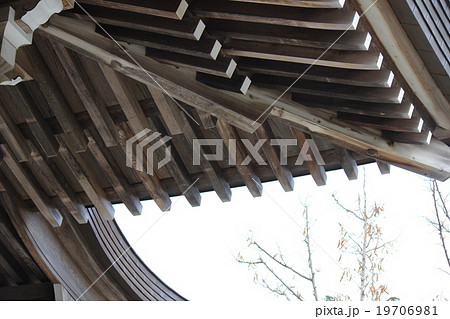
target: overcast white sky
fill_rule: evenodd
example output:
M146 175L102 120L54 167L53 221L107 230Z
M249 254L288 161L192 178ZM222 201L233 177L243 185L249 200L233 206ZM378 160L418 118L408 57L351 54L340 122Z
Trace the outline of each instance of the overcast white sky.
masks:
M251 258L251 251L246 250L246 242L251 230L253 238L275 253L279 245L290 264L301 270L306 268L305 257L303 253L301 202L307 200L310 205L310 216L314 222L312 234L315 268L321 269L317 278L320 297L341 293L349 294L357 301L357 284L353 282L339 283L343 265L338 265L339 253L336 248L339 237L339 222L348 225L352 221L334 203L331 196L334 192L348 207L355 207L358 194L361 190L363 170L360 166L360 179L349 182L342 170L328 173L327 186L317 187L310 176L297 178L294 192L285 193L278 182L264 183L264 195L260 198L253 198L246 188L233 188L233 200L229 203L222 203L214 193L204 193L201 208L191 208L184 198L173 198L172 211L162 214L153 201L144 202L143 216L135 217L128 213L123 205L116 206L116 219L131 244L138 240L133 247L150 268L166 283L189 300L230 300L272 301L278 298L253 282L253 273L244 265L236 263L234 257L240 252ZM388 285L389 296L399 297L403 301L430 301L438 294L450 299L450 276L441 271L446 265L438 235L424 218L433 216L431 197L426 179L418 175L393 167L390 175L381 175L376 165L366 165L368 202L384 203L385 211L380 222L387 239L396 239L395 247L384 263L385 272L381 280ZM302 286L298 288L306 299L312 300L310 285L301 281ZM447 195L450 191L450 182L440 185Z

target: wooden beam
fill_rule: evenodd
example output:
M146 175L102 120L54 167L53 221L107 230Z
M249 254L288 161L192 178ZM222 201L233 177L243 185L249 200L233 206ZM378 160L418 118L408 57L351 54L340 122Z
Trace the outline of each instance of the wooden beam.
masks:
M101 6L116 9L140 13L144 13L148 15L152 15L162 17L181 20L186 12L189 5L186 0L174 0L143 2L140 1L118 0L113 1L109 0L81 0L78 2Z
M229 151L230 160L235 163L237 169L242 179L249 190L253 197L260 197L262 193L263 186L259 178L255 173L250 165L244 165L243 163L247 156L247 153L244 146L238 137L236 130L230 125L222 120L218 120L217 127L223 140L225 145Z
M240 40L266 42L281 45L290 45L325 49L342 50L358 50L367 51L371 43L371 37L369 33L364 31L350 31L346 32L329 30L311 29L262 23L222 20L208 20L208 33L223 38L230 38Z
M350 150L335 146L335 151L338 156L339 160L343 169L349 180L356 180L358 177L358 166Z
M318 186L322 186L326 185L327 178L325 169L323 165L319 165L317 160L310 149L308 152L312 159L311 161L305 161L313 178L317 185ZM313 139L309 135L293 127L290 128L292 134L297 141L298 142L298 146L300 150L304 147L307 139Z
M60 145L59 153L64 162L64 165L69 169L81 186L93 204L102 216L107 220L113 220L115 211L112 205L108 200L103 190L95 179L90 169L82 158L80 154L73 154L64 143L62 139L58 138Z
M334 111L338 111L342 113L349 113L382 118L403 119L411 119L414 109L414 105L408 102L396 103L382 103L366 102L342 99L323 96L319 98L316 96L307 94L293 93L292 96L292 100L305 106L315 108L321 108Z
M388 140L390 140L394 142L399 142L412 144L416 144L429 145L433 136L432 132L427 130L423 130L423 131L416 133L405 132L401 132L383 131L382 136Z
M294 182L293 177L291 173L286 166L282 165L278 156L274 148L270 143L272 135L268 126L264 124L258 128L255 133L258 138L266 140L266 142L262 145L262 149L267 158L269 164L278 180L285 191L293 191L294 187Z
M222 47L221 43L215 39L205 34L200 40L187 39L143 31L130 29L106 25L105 27L107 31L115 40L143 46L154 49L177 53L190 56L199 57L205 59L216 60ZM97 25L96 32L101 34L105 34Z
M7 110L8 107L12 105L13 102L5 94L0 89L0 100L4 103L0 108L0 132L3 136L7 143L11 148L19 162L24 162L29 160L31 151L22 133L15 124L13 120Z
M195 81L195 74L165 66L141 55L130 52L129 53L141 66L129 62L124 56L124 52L117 47L112 40L108 40L100 35L90 32L78 24L76 20L57 16L53 16L51 24L46 28L38 29L39 34L65 45L79 53L95 60L100 63L112 66L115 70L145 84L150 85L158 89L163 89L177 99L202 110L207 111L235 126L250 132L254 131L261 122L260 116L267 109L267 105L258 101L251 102L248 98L227 92L211 90L211 88ZM154 82L160 83L161 87Z
M197 71L196 80L209 86L210 87L246 95L250 86L252 82L248 76L244 75L237 71L236 70L231 78L225 78L209 74L198 72Z
M417 133L421 132L424 126L424 122L422 118L416 117L409 119L401 119L379 118L371 116L367 116L355 114L344 113L338 112L338 119L348 122L364 126L383 130L399 132L413 132Z
M31 154L32 160L31 165L34 165L39 172L38 181L42 178L46 180L60 199L63 204L78 223L83 224L88 223L89 217L86 208L81 204L76 194L64 179L62 174L55 165L47 163L35 148Z
M302 79L323 82L330 82L340 84L346 84L355 86L374 87L389 87L393 84L394 76L393 72L386 70L352 70L324 67L316 65L312 68L307 64L303 64L281 61L275 61L252 58L239 58L239 69L243 71L250 71L254 73L265 74L291 78L296 79L302 74Z
M183 111L182 106L177 104L173 99L154 87L148 86L147 88L151 94L154 101L167 127L169 134L173 136L174 135L182 134L185 123L181 115L180 110Z
M274 89L283 91L292 86L289 91L293 93L300 93L324 97L376 103L401 103L404 96L404 91L401 87L381 88L367 88L359 86L352 86L348 85L311 81L300 79L297 82L296 79L267 75L263 75L255 74L252 78L254 84L258 86L270 89Z
M385 175L390 173L390 164L380 161L377 161L377 165L381 173L381 174Z
M262 5L254 3L243 3L227 1L221 1L197 0L191 4L190 10L200 17L241 21L256 22L317 29L336 30L355 30L358 24L359 16L356 12L348 10L328 9L308 9L289 6L267 5Z
M224 43L223 52L231 56L246 57L271 60L291 62L347 69L366 70L380 70L383 60L381 53L374 51L350 51L343 54L341 50L330 50L325 53L323 49L310 48L288 45L283 45L252 41L230 39ZM319 55L322 58L318 59Z
M131 92L123 75L117 73L109 67L101 66L102 70L114 93L118 101L127 117L134 135L138 134L148 128L154 132L158 131L152 119L146 117L138 101ZM192 186L193 181L191 179L185 167L182 166L182 163L176 163L174 158L166 166L170 174L179 186L181 191L184 192L186 198L193 207L199 206L201 201L201 196L198 190L195 186ZM160 159L164 158L167 150L167 145L164 145L156 150L156 156Z
M81 70L75 64L66 48L59 44L55 43L53 47L59 57L59 59L64 68L67 75L70 79L79 96L97 128L105 143L109 147L117 145L117 135L114 124L106 110L104 103L92 89L86 76L83 75Z
M121 173L120 169L108 149L102 143L98 138L96 143L93 136L86 132L89 141L88 148L99 164L101 168L106 174L112 186L128 210L134 215L140 215L142 212L142 206L138 198L132 193L130 186L123 175Z
M51 130L37 106L35 101L23 83L18 85L8 87L7 89L19 111L30 128L33 135L34 135L35 139L42 149L47 157L53 157L57 156L59 145L54 136Z
M161 210L165 212L170 210L172 203L170 198L162 186L160 181L157 176L148 175L147 171L135 170L142 182L145 186L150 195ZM126 142L135 135L127 123L121 123L119 126L119 138L120 144L122 148L121 153L126 149ZM143 154L143 163L147 163L147 159L146 154Z
M253 3L268 4L274 5L291 6L295 7L316 8L342 8L346 0L230 0L233 1Z
M34 69L32 73L33 77L38 85L64 132L69 138L76 152L82 152L86 150L87 146L87 139L84 135L81 128L65 98L57 84L55 79L51 74L46 65L39 51L33 46L29 46L18 52L18 60L20 64L21 59L26 57L32 61Z
M63 218L57 209L49 205L49 199L35 183L30 179L28 175L20 164L16 160L12 152L8 146L3 144L0 148L4 156L2 161L2 165L3 169L8 169L12 172L35 205L46 219L53 227L57 227L61 226Z
M381 0L374 3L370 0L355 0L361 12L367 12L364 16L373 31L372 35L376 36L410 88L414 95L421 101L436 123L443 128L450 129L450 104L441 91L409 38L387 0Z
M196 17L184 16L182 20L175 20L168 18L153 16L151 19L145 14L134 12L112 9L104 7L100 7L84 4L83 8L89 13L90 17L84 13L84 11L77 7L69 12L64 13L64 16L74 17L88 21L92 21L91 17L101 24L111 25L138 30L158 33L187 39L198 40L202 37L205 29L205 24L201 19Z

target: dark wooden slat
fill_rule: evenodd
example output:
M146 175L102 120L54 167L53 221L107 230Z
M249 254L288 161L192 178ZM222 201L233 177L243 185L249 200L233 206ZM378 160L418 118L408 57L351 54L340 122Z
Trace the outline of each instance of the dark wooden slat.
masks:
M390 164L387 163L382 161L376 161L377 163L377 165L381 173L381 174L385 175L390 173Z
M26 172L16 160L10 149L7 145L0 145L0 149L4 155L2 162L3 169L8 169L12 172L28 195L44 217L53 227L57 227L61 226L63 218L57 209L49 205L49 200L39 187L31 180Z
M270 129L267 125L263 124L255 131L256 136L260 139L264 139L267 141L263 144L262 149L267 158L267 159L272 170L279 181L281 185L285 191L293 191L294 187L294 182L293 177L291 173L286 166L282 166L279 158L274 148L270 143L271 135Z
M88 214L86 208L80 204L78 197L67 182L63 181L64 177L54 165L48 164L38 152L37 150L33 150L32 155L32 164L38 169L40 177L36 176L39 180L43 178L49 183L54 191L58 196L63 204L78 223L83 224L88 223Z
M343 168L345 173L347 176L349 180L356 180L358 177L358 166L354 157L351 151L348 150L337 146L335 146L335 150L342 168Z
M359 17L356 12L347 10L319 9L289 7L273 5L262 5L251 3L242 3L227 1L197 0L191 4L190 10L200 17L264 23L275 24L318 29L341 30L355 30L359 21Z
M323 165L319 165L313 153L309 150L308 154L312 157L312 161L305 161L310 171L311 175L318 186L322 186L326 185L327 178L325 169ZM290 129L293 136L298 142L298 146L300 150L305 144L307 139L313 139L309 135L295 128L291 127Z
M57 156L59 145L54 136L35 103L33 98L28 91L24 84L8 87L8 91L17 107L21 113L30 128L32 133L47 157L53 157Z
M192 56L208 59L216 60L222 47L220 42L207 35L205 35L199 40L186 39L144 31L129 29L107 25L103 26L107 31L115 40L145 46L149 48L166 51ZM97 26L95 31L101 34L105 33Z
M431 142L432 137L432 133L427 130L425 130L419 133L397 132L387 131L383 131L382 136L387 139L392 141L412 144L416 144L429 145Z
M61 45L55 43L53 47L57 53L62 64L66 72L93 121L96 126L106 145L109 147L117 145L117 135L114 124L106 110L103 101L94 93L90 87L88 79L82 74L81 69L77 67L67 49Z
M28 146L26 141L21 132L15 124L13 120L7 110L7 105L5 105L5 100L4 95L6 92L2 93L0 89L0 99L3 105L0 106L0 132L10 147L17 158L19 162L24 162L29 160L31 151Z
M227 78L231 78L237 66L236 62L231 58L219 55L216 60L206 59L199 57L164 51L162 50L147 48L146 51L146 55L160 62L179 67L186 68Z
M180 105L177 105L174 100L165 94L161 91L152 87L148 86L148 88L159 111L160 112L168 131L171 136L178 135L183 133L183 128L185 124L180 112Z
M244 75L240 75L239 72L235 72L231 78L225 78L209 74L202 73L197 71L196 80L209 86L215 88L237 93L240 93L246 95L250 86L252 82L249 77Z
M88 148L106 174L112 186L127 208L133 215L140 215L142 211L142 206L138 198L133 194L129 185L125 178L121 173L120 170L106 147L102 145L102 141L97 138L97 143L92 136L88 135Z
M89 5L83 5L83 8L99 23L104 24L157 33L195 40L199 40L203 34L206 26L200 18L184 16L182 20L176 20L154 16L150 19L146 14L100 7ZM68 12L64 12L63 15L73 17L88 21L92 21L90 17L84 14L84 12L77 6L75 9Z
M188 2L184 0L147 1L133 0L117 0L113 1L107 0L80 0L79 3L84 3L102 6L110 8L141 13L145 13L145 14L181 20L186 12L188 6Z
M383 57L380 52L372 51L349 51L344 54L339 50L329 50L326 52L322 49L301 47L289 45L282 45L264 42L249 41L233 39L230 39L224 42L223 52L231 56L247 57L279 61L283 61L306 64L314 64L320 66L325 66L338 68L362 70L378 70L381 68Z
M342 8L346 0L230 0L233 1L255 3L275 5L290 6L296 7L315 8Z
M396 103L375 103L340 99L323 96L319 98L314 95L301 94L297 93L292 93L292 100L308 107L318 108L322 108L335 111L339 111L343 113L348 113L385 118L408 119L412 117L414 109L414 105L408 102Z
M409 119L398 119L380 118L369 116L345 113L338 112L338 119L357 124L368 127L384 130L398 132L413 132L420 133L423 127L424 123L423 119L416 117Z
M290 87L290 92L337 98L341 99L354 100L366 102L383 103L400 103L403 99L404 95L404 91L401 87L383 88L372 88L356 87L342 84L338 84L310 81L301 79L294 83L295 79L278 77L267 75L261 75L257 74L252 77L252 80L255 86L263 87L265 88L282 90L283 91Z
M290 62L265 60L253 58L239 58L239 69L243 71L285 77L290 77L296 79L301 76L301 79L352 85L354 86L377 87L391 87L394 79L393 73L388 70L352 70L324 67L315 65L310 69L310 65Z
M369 49L371 42L371 37L368 32L360 31L349 31L345 33L339 31L312 29L303 28L288 26L284 26L273 24L257 23L223 20L210 20L208 23L208 32L212 35L223 37L227 37L240 40L267 42L282 45L290 45L325 49L344 50L360 50L365 51Z
M93 168L89 168L81 157L81 155L77 153L73 154L60 138L59 142L61 146L59 152L66 166L73 174L93 204L104 218L110 220L114 218L114 213L115 211L111 203L107 199L105 193L96 180L92 176L94 175L89 171Z
M64 132L69 138L74 148L77 152L82 152L86 150L87 146L87 140L83 133L64 96L58 86L55 79L51 74L38 50L33 46L27 46L22 49L22 52L25 51L27 57L33 61L34 72L33 73L33 77L38 85Z
M250 165L243 165L244 160L247 156L247 153L243 144L239 139L237 134L234 128L230 125L222 120L218 120L217 127L223 139L225 145L229 151L229 156L232 157L238 171L242 179L249 190L253 197L258 197L262 195L262 191L263 187L259 178L255 173ZM234 149L229 146L234 145ZM234 142L235 144L229 144Z

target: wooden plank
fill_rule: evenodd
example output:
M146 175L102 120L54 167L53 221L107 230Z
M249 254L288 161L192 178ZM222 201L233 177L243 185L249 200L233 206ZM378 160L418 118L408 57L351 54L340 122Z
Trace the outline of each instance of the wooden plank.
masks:
M337 146L335 146L335 151L339 159L340 164L343 169L349 180L356 180L358 177L358 166L354 158L352 153L348 150Z
M39 188L29 177L28 175L18 162L16 160L12 152L8 146L3 144L0 147L4 156L2 161L3 165L2 164L3 169L8 169L12 172L28 195L44 217L53 227L57 227L61 226L63 218L57 209L49 205L49 200L45 194Z
M296 79L301 76L301 79L317 81L368 87L389 87L393 84L394 76L393 72L386 70L352 70L324 67L316 65L310 69L310 65L289 62L265 60L252 58L239 58L239 69L243 71L250 71L256 73L272 75L284 77L290 77Z
M359 16L356 12L348 10L303 8L273 5L263 5L252 3L243 3L227 1L220 1L198 0L191 4L190 10L200 17L241 21L256 22L317 29L338 30L355 30L359 21Z
M73 174L93 204L102 216L107 220L113 220L115 211L112 205L108 200L103 190L93 176L85 162L80 155L84 153L76 154L78 153L73 154L64 143L62 139L58 138L61 146L59 152L66 166Z
M246 95L250 86L252 82L248 76L244 75L239 72L235 72L231 78L225 78L209 74L202 73L197 71L196 80L209 86L215 88L232 92L239 93Z
M101 66L102 70L106 77L117 99L128 119L131 128L134 134L138 134L146 129L150 129L154 132L158 131L152 119L146 117L138 101L130 91L123 75L117 73L109 67ZM191 179L186 169L180 163L176 163L173 158L165 167L178 185L188 201L194 207L199 206L201 201L201 196L198 190L195 186L192 186L193 181ZM166 144L156 150L156 156L158 160L164 158L168 149Z
M386 163L382 161L376 161L377 163L377 165L381 173L381 174L385 175L390 173L390 164Z
M383 118L404 119L411 119L414 109L414 105L408 102L396 103L377 103L356 101L335 98L331 98L324 96L318 97L313 95L294 93L292 95L292 100L305 106L315 108L321 108L334 111L339 111L343 113L349 113Z
M207 59L196 56L192 56L160 50L156 49L148 48L146 50L146 56L150 57L162 63L168 64L173 66L186 68L194 70L227 78L231 78L235 71L237 64L234 59L221 55L215 60Z
M253 197L260 197L262 193L263 186L259 178L255 173L250 165L243 165L244 161L247 156L247 153L244 146L238 137L237 133L233 127L227 123L221 120L217 120L217 127L223 139L225 145L229 151L229 155L231 159L235 164L238 171L242 179L249 190Z
M156 105L167 127L169 134L173 136L174 135L182 134L185 123L181 115L180 110L184 111L181 105L177 104L174 100L165 94L161 91L150 86L148 86L148 90L149 90Z
M283 91L290 87L290 92L337 98L341 99L354 100L366 102L383 103L401 103L404 96L404 91L401 87L383 88L368 88L357 86L356 87L348 85L309 81L303 79L293 82L297 79L276 77L269 75L260 75L256 74L252 78L254 85L266 88L281 90Z
M288 45L282 45L269 43L232 39L228 39L223 46L223 52L231 56L246 57L271 60L282 61L331 67L348 69L365 70L380 70L383 59L381 52L371 51L350 51L343 54L341 50L329 50L325 52L323 49L310 48Z
M4 94L0 89L0 100L4 103L0 108L0 132L3 136L7 143L11 148L19 162L24 162L29 160L31 151L22 133L15 124L13 120L7 110L7 105L5 102L5 98Z
M116 9L140 13L144 13L148 15L152 15L162 17L181 20L186 12L189 5L187 1L183 0L150 1L143 2L138 0L117 0L113 1L107 0L81 0L78 2L101 6Z
M98 22L102 24L112 25L132 29L158 33L177 37L195 40L199 40L202 36L205 29L205 23L199 18L191 16L184 16L182 20L176 20L154 16L150 19L146 14L100 7L89 5L83 5L83 7L90 16L86 15L84 11L77 7L69 12L65 12L63 15L88 21L92 21L91 16Z
M317 185L318 186L322 186L326 185L327 178L325 169L323 165L319 165L313 153L309 149L308 153L311 157L313 161L305 161L313 178ZM299 149L303 148L305 144L307 139L313 139L309 135L295 128L291 127L290 129L293 136L298 141L298 145Z
M33 46L28 46L19 51L18 58L19 63L21 59L21 52L24 52L28 58L32 60L34 69L32 74L44 96L48 104L52 110L64 132L69 138L74 148L77 152L82 152L86 150L87 146L87 140L83 133L81 128L65 98L58 86L55 79L51 74L46 65L39 51Z
M368 127L384 130L398 132L413 132L420 133L424 125L423 119L418 117L413 117L410 119L398 119L380 118L369 116L345 113L338 112L338 119Z
M230 0L233 1L255 3L275 5L290 6L296 7L315 8L341 8L344 6L345 0Z
M34 135L35 139L42 149L47 157L53 157L57 156L59 145L40 111L35 103L35 99L31 95L23 83L18 85L8 87L7 89L12 98L12 99L30 128L33 135Z
M37 168L40 173L37 177L39 181L42 178L46 179L49 184L52 185L52 188L69 212L79 224L84 224L88 222L88 214L86 209L80 202L77 195L75 193L64 179L62 174L55 165L47 163L35 148L31 153L32 159L32 164Z
M109 25L104 26L110 36L112 36L115 40L143 46L154 49L172 52L207 59L216 60L222 47L221 43L215 39L207 35L205 35L199 40L186 39L178 37L174 37L169 35L163 35L146 31L134 30L121 27L117 27ZM95 31L101 34L105 33L97 26Z
M53 288L53 284L49 282L44 283L34 284L28 284L15 286L5 287L0 287L0 300L3 301L53 301L55 300Z
M278 156L274 148L270 143L271 136L270 129L267 125L264 124L258 128L255 133L259 139L264 139L267 141L263 144L262 149L267 158L267 159L272 170L279 181L281 185L286 192L293 191L294 187L294 182L293 177L291 173L288 168L282 165Z
M59 44L55 43L53 46L59 57L59 59L78 94L97 128L105 143L109 147L117 145L117 135L114 124L106 110L103 101L94 93L90 87L88 79L83 75L81 70L75 64L66 48Z
M145 171L135 170L150 195L161 210L165 212L170 210L172 203L170 198L162 186L160 180L156 176L150 175ZM119 129L120 144L122 148L122 153L126 146L127 141L134 136L133 132L126 122L119 124L120 131ZM146 154L143 154L143 163L147 163L147 159Z
M100 63L112 66L115 70L140 82L161 89L155 84L155 80L170 94L179 100L197 108L209 112L215 116L222 119L235 126L253 132L261 122L260 115L267 111L267 104L230 93L221 91L220 94L207 86L197 82L194 74L162 65L150 59L131 52L128 53L142 66L138 67L135 63L131 63L123 56L123 52L118 48L114 42L92 32L86 32L86 29L78 25L76 20L53 15L50 25L46 28L41 28L36 31L40 35L66 45L80 54L88 56Z
M382 136L387 139L395 142L399 142L413 144L430 145L433 134L428 130L424 130L419 133L400 132L384 131L383 130Z
M101 168L106 174L112 186L127 208L133 215L140 215L142 212L142 206L138 198L133 193L128 183L125 178L121 173L119 168L108 149L107 149L97 137L97 143L94 139L94 137L87 132L88 139L89 141L88 148L99 164Z
M262 23L222 20L208 20L208 33L214 36L218 36L222 38L226 37L239 40L266 42L281 45L289 45L326 49L343 50L358 50L367 51L371 43L371 37L369 33L364 31L349 31L344 33L340 31L313 29Z

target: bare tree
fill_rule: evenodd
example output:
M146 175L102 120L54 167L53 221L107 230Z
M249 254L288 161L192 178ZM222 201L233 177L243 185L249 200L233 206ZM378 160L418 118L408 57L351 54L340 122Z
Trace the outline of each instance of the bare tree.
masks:
M355 273L359 278L359 298L362 302L368 298L375 301L380 300L387 292L387 286L379 283L379 276L383 269L382 265L385 257L393 243L393 241L385 242L381 228L377 223L377 219L384 210L383 206L379 205L375 202L372 206L368 207L366 189L366 179L364 175L362 199L358 194L358 207L355 209L350 209L345 206L333 195L336 204L351 216L354 221L361 225L356 229L362 230L357 233L348 231L341 223L340 225L341 237L338 243L338 248L344 253L350 253L356 260L358 267L346 267L341 277L341 281L345 279L351 281Z
M256 249L258 256L255 260L245 260L240 252L236 258L239 263L247 264L250 268L255 270L254 281L270 291L280 296L284 296L289 301L292 297L303 302L304 298L293 283L299 279L310 283L313 297L317 301L319 300L316 283L316 272L313 266L313 262L311 242L310 231L311 233L308 205L304 205L303 215L305 222L305 226L303 231L304 241L308 258L308 265L309 273L304 273L295 269L286 262L283 255L280 250L275 254L270 253L252 238L248 238L248 246ZM259 275L257 267L263 267L274 280L275 278L275 284L271 284L268 279ZM285 279L287 275L281 276L284 270L293 277L289 282Z
M450 218L449 211L447 207L447 199L443 195L436 180L432 180L430 183L430 187L432 195L435 215L435 220L429 220L431 224L435 227L438 232L441 243L446 260L449 267L450 267L450 258L448 248L448 237L450 234ZM450 274L447 270L446 273Z

